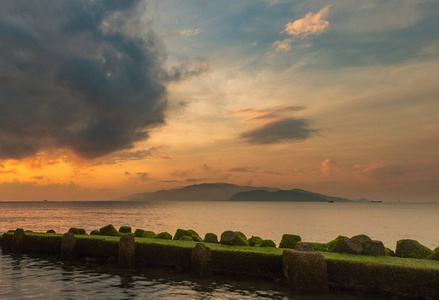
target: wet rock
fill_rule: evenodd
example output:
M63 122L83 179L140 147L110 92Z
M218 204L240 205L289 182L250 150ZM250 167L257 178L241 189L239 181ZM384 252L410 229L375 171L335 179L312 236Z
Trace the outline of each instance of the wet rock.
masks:
M73 227L69 229L68 232L74 234L80 234L78 228L75 228Z
M261 243L263 242L263 239L257 236L252 236L248 241L250 246L253 247L261 247Z
M77 229L79 234L81 235L85 235L86 233L85 229L81 228L79 228Z
M184 236L179 239L182 241L191 241L192 242L193 241L192 237L188 236Z
M130 226L122 226L119 228L119 232L122 233L129 233L133 232L130 230L132 230Z
M289 286L294 292L307 293L328 292L329 288L328 280L327 267L324 257L320 252L311 252L297 251L289 248L288 250L284 250L282 258L282 265L283 273Z
M364 249L363 252L364 255L381 256L385 256L386 254L386 250L384 244L380 241L374 240L370 240L372 241L367 241L362 244Z
M135 263L135 243L133 235L130 233L124 233L120 239L119 243L118 262L119 266L124 267L130 267L134 265Z
M438 247L434 249L434 252L429 258L433 260L438 260L439 262L439 247Z
M212 261L212 253L210 249L205 245L201 243L197 243L195 247L192 251L191 258L191 270L192 274L197 275L203 276L211 274L213 272Z
M98 230L94 230L90 232L90 235L100 235L100 231Z
M47 230L46 234L47 233L51 233L55 234L57 233L53 230Z
M74 234L70 232L66 232L63 236L61 243L61 258L67 260L72 260L75 258L76 240Z
M158 239L172 240L172 238L171 234L170 234L167 232L163 232L159 233L153 238Z
M224 231L221 236L220 243L225 245L242 246L248 246L249 244L247 240L244 235L244 238L236 232L232 231Z
M146 231L142 229L136 229L134 233L134 236L138 237L151 238L155 238L156 236L156 234L152 231Z
M120 236L120 234L113 225L110 224L101 228L100 229L100 235L111 236Z
M295 247L294 250L298 251L313 252L315 251L311 244L299 242Z
M398 240L396 247L395 256L399 257L410 258L415 258L422 259L426 258L430 256L434 253L432 250L421 244L418 241L409 239Z
M350 254L354 254L358 255L362 253L364 249L364 248L358 241L354 240L348 238L343 236L339 236L334 240L328 243L328 250L331 252L345 253Z
M386 256L395 256L395 252L389 248L385 247Z
M289 234L284 234L280 243L279 248L291 248L291 249L295 247L297 243L301 241L301 237L297 235Z
M190 238L194 241L200 242L204 242L203 241L199 236L198 233L193 230L191 230L177 229L173 239L176 240L182 240L180 239L185 236L192 237Z
M16 252L17 253L22 252L24 247L25 231L21 228L17 228L14 233L12 240L11 249L12 252Z
M274 243L275 242L269 239L266 240L263 240L260 245L260 247L272 247L276 248L276 244Z
M216 234L212 233L206 233L205 237L204 238L204 242L209 243L218 243L218 238Z

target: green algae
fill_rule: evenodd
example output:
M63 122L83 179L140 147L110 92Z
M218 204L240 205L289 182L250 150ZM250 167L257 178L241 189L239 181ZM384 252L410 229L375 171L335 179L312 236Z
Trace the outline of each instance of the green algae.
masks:
M185 241L192 241L193 243L193 240L191 236L184 236L180 238L180 240Z
M120 234L112 224L107 225L99 229L101 235L106 236L120 236Z
M216 234L212 233L206 233L205 237L204 238L204 242L209 243L219 243L218 240L218 236Z
M132 231L131 227L129 226L124 226L126 225L122 226L119 228L119 233L131 233Z
M260 243L260 247L272 247L276 248L276 244L274 243L275 242L269 239L265 240L262 240L261 245Z
M100 231L98 230L92 230L90 233L90 235L100 235Z
M406 258L417 258L421 259L426 258L434 254L434 251L423 245L418 242L419 241L408 239L398 240L396 247L395 256Z
M156 234L152 231L146 231L142 229L136 229L134 233L134 236L137 237L154 238L156 237Z
M153 238L157 239L172 240L172 238L171 234L170 234L167 232L162 232L160 233L159 233Z
M284 234L280 243L279 248L293 248L295 247L297 243L301 241L301 237L297 235L289 234Z
M327 251L332 252L337 252L342 246L342 241L344 240L348 240L349 238L345 236L339 235L338 237L333 240L329 242L328 243Z

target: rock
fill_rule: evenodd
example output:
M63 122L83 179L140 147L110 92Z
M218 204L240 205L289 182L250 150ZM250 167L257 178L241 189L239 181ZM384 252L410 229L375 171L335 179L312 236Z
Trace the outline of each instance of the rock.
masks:
M78 228L75 228L73 227L69 229L68 232L74 234L80 234Z
M184 236L179 239L182 241L191 241L192 242L193 241L192 237L188 236Z
M434 252L429 258L433 260L438 260L439 262L439 247L438 247L433 250Z
M53 230L47 230L46 234L47 233L51 233L55 234L56 232Z
M406 239L405 239L397 241L395 256L399 257L408 258L414 258L423 259L428 257L432 255L434 252L430 249L424 246L417 241L416 240Z
M124 267L130 267L134 265L135 263L135 243L133 235L130 233L124 233L120 239L119 243L118 262L119 266Z
M100 235L100 231L98 230L94 230L90 232L90 235Z
M109 224L109 225L103 227L98 231L100 231L100 235L111 236L120 236L119 232L116 229L113 225Z
M313 252L315 251L311 244L305 243L300 242L298 243L297 243L294 249L294 250L298 251Z
M119 228L119 232L122 233L131 233L132 231L131 227L129 226L122 226Z
M290 288L296 292L305 293L328 292L329 290L327 267L324 256L318 252L310 252L298 251L291 249L284 250L282 257L282 267L284 275Z
M358 241L349 239L349 238L343 236L339 236L334 240L328 243L328 251L333 252L352 254L356 254L358 255L362 253L364 249L363 247Z
M257 236L252 236L248 241L250 246L253 247L261 247L261 242L262 244L263 239Z
M11 251L17 253L22 252L24 247L25 231L21 228L17 228L14 233L12 240L11 249Z
M212 233L206 233L205 237L204 238L204 242L209 243L218 243L218 238L216 234Z
M138 237L151 238L155 238L156 236L156 234L152 231L147 231L140 229L136 229L134 233L135 236Z
M385 247L386 256L395 256L395 252L389 248Z
M359 234L361 235L357 235L351 238L351 240L354 240L358 242L364 246L364 243L372 241L372 239L368 236L364 234Z
M284 234L280 243L279 248L291 248L291 249L295 247L297 243L301 241L301 237L297 235L288 234Z
M81 235L85 235L86 233L85 229L81 228L78 228L78 233Z
M276 248L276 245L272 240L268 239L267 240L263 240L260 245L260 247L272 247Z
M383 256L387 255L386 254L386 250L383 243L380 241L374 240L370 240L372 241L367 241L362 244L364 249L363 252L364 255Z
M75 257L76 239L73 233L69 232L68 232L63 235L63 236L61 244L61 259L69 260L73 260Z
M211 274L213 272L212 261L212 253L210 249L205 245L201 243L197 243L195 247L192 251L191 258L191 270L192 274L197 275L203 276Z
M158 239L172 240L172 236L167 232L162 232L158 234L153 238Z
M176 240L181 240L182 237L185 236L191 237L193 241L202 242L204 241L199 237L198 233L193 230L189 230L177 229L173 239Z
M248 239L245 234L239 231L235 231L235 232L241 239L246 245L246 246L250 246L249 245Z
M221 236L220 243L226 245L243 246L247 246L249 245L247 239L244 240L242 237L235 232L231 231L224 231Z

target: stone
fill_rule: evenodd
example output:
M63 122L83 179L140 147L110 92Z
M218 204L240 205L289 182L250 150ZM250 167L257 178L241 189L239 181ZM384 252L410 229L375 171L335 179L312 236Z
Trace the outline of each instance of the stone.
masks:
M46 234L47 233L51 233L55 234L56 232L53 230L47 230Z
M182 241L191 241L192 242L193 241L192 237L188 236L184 236L179 239Z
M80 234L78 228L73 228L73 227L69 229L68 232L74 234Z
M76 239L73 233L69 232L68 232L63 235L61 243L61 259L69 260L73 260L76 256L75 252L76 246Z
M263 239L257 236L253 236L247 241L249 241L249 245L252 247L261 247L261 242L262 244Z
M135 262L135 241L133 235L130 233L126 233L121 236L119 243L118 260L118 265L122 267L130 267L134 266Z
M311 244L299 242L295 247L294 250L298 251L313 252L315 251Z
M218 238L216 234L212 233L206 233L205 237L204 238L204 242L209 243L218 243Z
M291 248L291 249L295 247L297 243L301 241L301 237L297 235L289 234L284 234L280 243L279 248Z
M384 244L380 241L374 240L370 240L372 241L367 241L363 243L363 249L364 247L363 253L364 255L381 256L385 256L386 254L386 250Z
M271 240L267 239L268 240L262 240L261 245L260 243L260 247L272 247L276 248L276 244Z
M430 256L434 253L433 250L432 250L421 244L418 241L409 239L398 240L396 247L395 256L399 257L408 258L413 258L424 259Z
M167 232L163 232L159 233L153 238L157 239L161 239L172 240L172 236Z
M90 235L100 235L100 231L98 230L92 230L90 233Z
M395 253L392 249L385 247L386 256L395 256Z
M132 230L130 226L122 226L119 228L119 232L122 233L129 233L133 232L130 230Z
M14 252L18 253L23 251L24 250L24 246L25 232L22 228L17 228L14 233L12 240L11 249L12 252Z
M110 224L101 228L100 229L100 235L111 236L120 236L120 234L113 225Z
M288 285L293 291L301 293L321 293L329 291L328 275L326 262L324 256L318 252L310 252L300 251L289 249L284 251L282 257L282 269Z
M79 234L82 235L86 235L86 233L85 229L81 228L79 228L77 229Z
M247 246L249 245L247 240L245 238L245 240L241 237L236 232L232 231L228 230L230 231L226 231L221 234L220 243L225 245L242 246Z
M173 239L176 240L180 240L185 236L191 237L193 241L199 242L203 242L203 241L196 231L190 229L188 230L181 229L177 229Z
M210 275L213 271L212 260L212 250L205 245L201 243L197 243L195 247L192 251L191 258L191 270L192 274L202 276Z
M333 252L352 254L354 254L358 255L362 253L364 249L364 247L358 241L354 240L348 238L343 236L339 236L334 240L328 243L328 251Z
M354 240L358 242L364 246L364 243L372 241L372 239L368 236L364 234L362 234L354 236L350 239L353 240Z

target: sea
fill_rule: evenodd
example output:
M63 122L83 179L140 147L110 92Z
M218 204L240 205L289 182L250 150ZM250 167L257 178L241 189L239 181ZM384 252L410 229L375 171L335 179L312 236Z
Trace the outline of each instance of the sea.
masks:
M366 234L374 239L383 241L388 248L395 249L396 241L402 239L414 239L432 249L439 247L439 203L336 203L269 202L186 201L140 202L105 201L97 202L48 202L0 202L0 233L17 228L41 232L52 229L59 233L67 232L70 227L84 228L88 232L111 223L117 228L124 225L153 231L157 233L167 231L173 235L178 228L196 230L201 237L210 232L218 235L227 230L242 231L247 237L258 236L279 243L284 233L301 235L303 241L316 242L327 242L341 235L350 237L359 234ZM17 255L0 252L0 299L203 299L350 299L377 299L376 295L361 295L348 292L339 292L326 295L294 295L280 283L237 277L214 276L207 278L197 278L168 269L141 269L123 270L112 265L92 262L84 263L63 262L51 257L28 255Z

